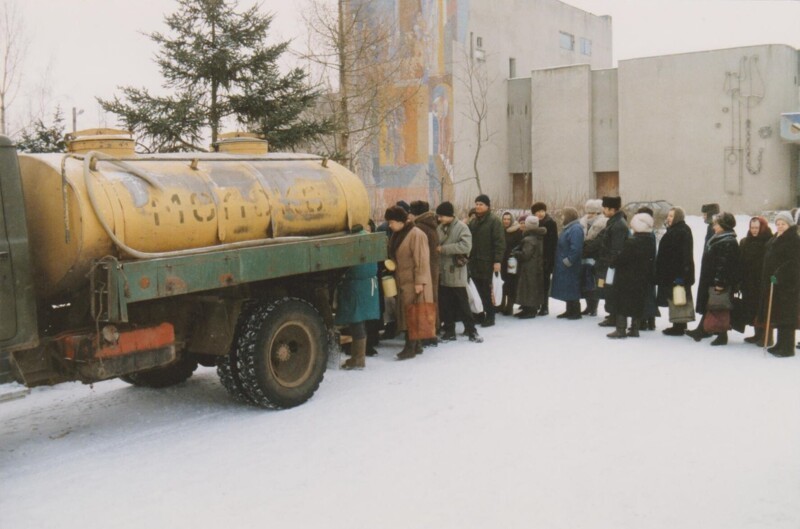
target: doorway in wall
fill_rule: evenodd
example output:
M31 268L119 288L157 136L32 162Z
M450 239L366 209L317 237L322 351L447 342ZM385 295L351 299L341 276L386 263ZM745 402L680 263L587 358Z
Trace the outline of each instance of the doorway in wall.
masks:
M512 207L516 209L526 209L530 207L532 203L532 182L531 173L512 173Z
M611 196L619 196L619 171L613 172L599 172L595 173L596 187L596 197Z

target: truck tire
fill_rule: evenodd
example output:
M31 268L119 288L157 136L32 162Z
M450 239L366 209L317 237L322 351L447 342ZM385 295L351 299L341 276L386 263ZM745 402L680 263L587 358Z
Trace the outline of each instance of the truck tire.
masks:
M231 397L237 402L249 404L253 404L253 401L247 393L243 383L239 374L238 361L237 344L240 339L241 332L246 330L247 326L246 324L253 310L256 305L251 302L243 306L238 319L234 337L228 355L221 357L217 360L217 373L221 383Z
M197 362L184 356L180 356L178 360L169 365L121 376L120 379L132 385L140 387L157 388L164 388L179 384L189 379L197 368L198 366Z
M237 360L238 373L246 394L255 405L267 408L290 408L304 403L311 397L320 385L327 367L327 333L322 317L310 303L301 299L287 297L266 302L257 302L240 323L234 347Z

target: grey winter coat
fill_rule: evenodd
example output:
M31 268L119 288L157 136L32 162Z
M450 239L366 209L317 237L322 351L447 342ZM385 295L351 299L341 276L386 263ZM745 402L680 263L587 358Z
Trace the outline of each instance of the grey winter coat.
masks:
M468 283L468 265L456 266L456 255L469 255L472 247L472 235L467 225L455 218L449 225L440 224L437 228L441 250L439 262L439 285L447 287L466 287Z
M516 299L516 303L524 307L539 307L544 301L543 283L544 273L544 238L547 232L546 228L536 228L532 230L526 230L519 246L512 251L512 255L517 259L518 263Z

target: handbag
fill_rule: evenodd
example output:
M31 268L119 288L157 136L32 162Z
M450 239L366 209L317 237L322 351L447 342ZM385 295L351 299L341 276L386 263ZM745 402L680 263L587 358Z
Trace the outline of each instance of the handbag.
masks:
M731 313L729 310L708 310L705 314L703 322L703 328L706 333L715 334L726 332L730 329Z
M479 314L483 312L483 306L482 301L473 280L470 278L467 288L468 299L470 307L471 312L475 314Z
M406 321L408 337L409 340L421 340L430 339L436 337L436 322L437 316L436 303L420 301L421 295L417 296L418 301L406 307Z
M502 304L503 296L503 286L504 282L499 272L494 272L492 280L492 302L494 306L498 306Z
M685 290L686 298L684 304L678 306L673 299L668 301L669 321L672 323L687 323L695 321L695 313L692 301L691 291Z
M728 289L725 289L719 293L714 287L709 287L708 301L706 307L707 311L732 311L733 305L730 294Z

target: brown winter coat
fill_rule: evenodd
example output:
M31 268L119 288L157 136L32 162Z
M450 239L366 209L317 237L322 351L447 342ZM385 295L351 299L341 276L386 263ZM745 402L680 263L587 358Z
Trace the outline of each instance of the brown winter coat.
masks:
M438 301L438 291L440 267L439 264L440 256L437 250L440 243L437 229L438 223L433 212L428 211L416 217L414 221L416 227L423 231L427 237L429 248L430 264L434 301Z
M406 308L418 300L424 302L434 302L434 290L430 270L430 256L427 236L417 227L412 227L404 239L396 249L394 255L394 259L397 265L395 276L398 291L397 300L397 330L406 330ZM424 284L422 295L417 296L414 288L416 284Z
M544 301L543 283L544 271L544 238L547 232L546 228L535 228L531 230L526 230L520 245L512 253L518 262L518 272L516 296L516 303L524 307L539 307Z

